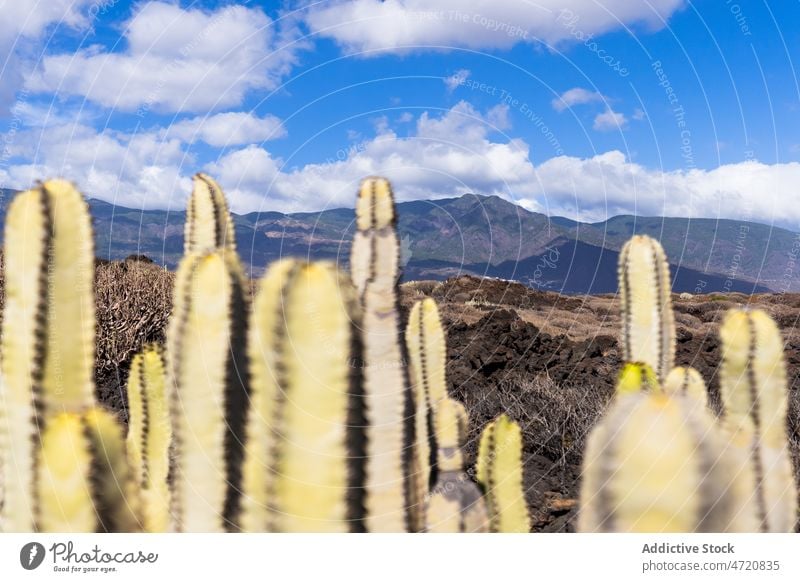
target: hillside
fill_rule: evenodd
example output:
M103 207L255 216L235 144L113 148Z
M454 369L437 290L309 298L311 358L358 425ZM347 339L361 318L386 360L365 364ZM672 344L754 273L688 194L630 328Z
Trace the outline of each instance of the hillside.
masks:
M570 293L608 293L616 291L616 257L622 245L633 233L645 233L660 239L673 263L673 291L699 293L718 291L751 292L800 291L800 270L793 267L800 248L800 235L787 230L755 223L726 220L618 216L600 223L582 223L531 212L500 198L469 194L458 198L398 203L404 281L423 279L441 280L463 274L513 279L535 288ZM318 212L286 214L274 212L233 215L239 251L253 275L259 275L270 262L287 255L336 260L346 269L353 226L352 209L332 209ZM132 254L146 254L158 263L174 269L182 253L184 211L130 209L93 199L89 201L96 229L96 254L103 259L121 259ZM0 195L0 220L13 193L9 191Z

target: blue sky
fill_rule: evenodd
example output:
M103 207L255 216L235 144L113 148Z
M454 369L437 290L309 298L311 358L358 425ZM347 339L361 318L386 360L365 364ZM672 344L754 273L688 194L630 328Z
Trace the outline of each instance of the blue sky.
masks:
M75 180L87 195L132 207L182 207L194 172L203 170L219 178L238 212L265 210L299 211L351 205L359 178L373 173L390 176L400 199L440 198L471 192L499 195L533 210L591 221L622 213L751 219L800 229L800 212L795 187L800 181L800 88L795 64L800 64L800 3L732 0L570 1L326 0L319 2L134 2L103 0L0 0L0 168L0 187L25 188L37 179L59 175Z

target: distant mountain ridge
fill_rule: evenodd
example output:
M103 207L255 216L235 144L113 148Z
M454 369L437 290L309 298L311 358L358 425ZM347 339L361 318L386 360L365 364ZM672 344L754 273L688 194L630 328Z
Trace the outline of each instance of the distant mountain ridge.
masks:
M623 243L634 234L648 234L661 241L672 264L674 291L696 293L718 291L758 292L775 291L800 291L800 263L795 264L800 252L800 235L789 230L751 222L729 220L618 216L594 224L531 212L499 197L468 194L455 198L399 202L398 209L404 279L442 279L460 274L498 277L516 280L538 288L569 293L604 293L616 291L616 260ZM292 213L268 212L233 215L240 254L254 276L260 274L269 263L284 255L335 260L346 268L353 231L353 209L340 208L314 212ZM120 259L132 254L143 254L173 269L182 255L184 211L130 209L91 198L89 203L96 231L96 255L106 259ZM0 191L0 219L4 216L13 191Z

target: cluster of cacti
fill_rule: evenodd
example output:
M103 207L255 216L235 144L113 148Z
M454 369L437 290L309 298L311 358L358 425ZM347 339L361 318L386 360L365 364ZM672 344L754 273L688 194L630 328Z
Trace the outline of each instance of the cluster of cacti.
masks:
M615 398L601 422L593 429L585 452L579 524L580 531L676 532L712 532L793 531L796 522L797 490L792 474L787 435L787 389L782 340L778 328L765 312L758 310L731 310L720 328L722 355L720 381L723 415L718 419L709 411L707 387L697 370L687 367L672 368L676 347L674 319L671 309L667 263L659 243L647 236L634 236L620 255L620 287L623 349L627 363L618 380Z
M269 266L251 303L248 282L236 251L233 222L222 190L211 178L198 174L188 206L184 257L177 270L166 349L148 344L132 360L127 387L129 419L127 437L118 418L96 405L92 377L94 353L93 250L89 215L83 197L66 181L50 181L18 196L9 207L5 239L5 292L0 383L0 528L4 531L257 531L296 532L338 531L527 532L532 527L523 489L522 430L503 414L483 429L473 481L463 455L468 421L463 405L448 397L445 373L447 355L445 335L434 299L416 302L403 329L399 298L399 251L394 200L387 180L365 179L358 196L349 278L332 263L284 259ZM622 345L626 361L612 405L592 434L586 451L579 526L583 531L789 531L793 526L797 502L786 438L786 374L779 331L766 314L756 311L733 311L722 324L721 420L710 413L703 378L692 368L675 368L675 329L667 261L659 243L639 235L621 252Z
M0 466L4 466L0 526L5 531L130 531L138 529L138 492L132 484L121 427L111 415L96 406L92 376L95 345L93 288L94 264L92 234L87 206L81 195L67 182L53 179L17 196L8 209L5 234L5 301L2 336L2 372L0 386Z

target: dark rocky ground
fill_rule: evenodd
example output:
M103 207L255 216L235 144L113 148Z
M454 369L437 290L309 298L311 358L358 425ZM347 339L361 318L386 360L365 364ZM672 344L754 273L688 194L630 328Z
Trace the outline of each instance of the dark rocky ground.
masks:
M533 290L520 284L498 280L462 277L441 283L422 281L402 285L402 307L408 310L414 301L428 295L437 299L448 336L448 380L450 395L465 403L471 419L466 457L473 463L479 435L486 423L504 411L522 425L524 436L524 468L526 492L536 531L573 531L582 453L587 433L601 415L612 394L620 363L617 341L619 322L618 304L614 296L565 296ZM127 417L124 390L130 358L143 341L163 341L170 304L172 274L150 264L127 262L98 266L98 362L96 372L98 398ZM770 295L711 294L682 299L674 295L678 334L677 364L696 366L709 384L712 397L717 394L716 368L719 361L718 323L727 308L750 303L766 309L781 325L786 339L791 389L790 429L796 454L800 449L800 399L797 382L800 365L800 335L796 332L800 315L800 294Z

